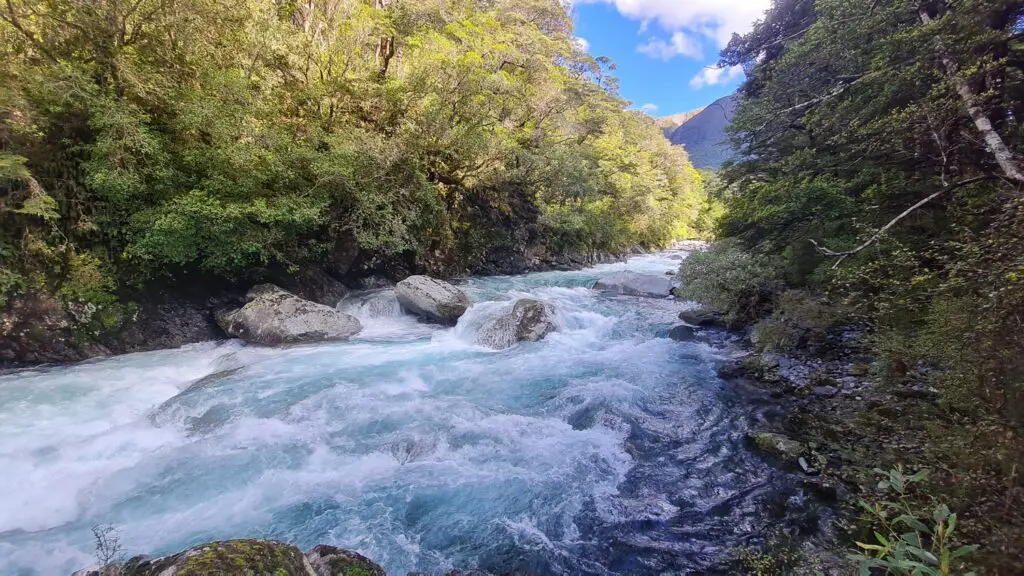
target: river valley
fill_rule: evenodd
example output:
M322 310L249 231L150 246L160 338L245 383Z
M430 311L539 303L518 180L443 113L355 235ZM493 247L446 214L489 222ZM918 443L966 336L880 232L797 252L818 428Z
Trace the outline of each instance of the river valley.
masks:
M128 555L165 553L214 539L266 536L306 547L322 542L357 550L384 566L389 574L442 573L456 568L553 574L641 574L715 572L734 548L748 543L779 518L814 517L813 506L802 499L790 476L769 466L743 444L746 429L772 407L770 401L720 381L714 365L729 350L699 342L676 342L666 337L683 305L675 301L606 295L589 288L604 273L623 269L661 275L678 267L680 253L666 252L578 271L469 279L462 287L475 304L453 329L422 323L402 312L391 289L353 294L338 306L362 320L363 332L345 343L268 348L227 341L0 375L0 574L35 575L65 574L92 563L92 525L115 525ZM495 352L474 343L476 329L526 295L552 305L559 329L543 340Z

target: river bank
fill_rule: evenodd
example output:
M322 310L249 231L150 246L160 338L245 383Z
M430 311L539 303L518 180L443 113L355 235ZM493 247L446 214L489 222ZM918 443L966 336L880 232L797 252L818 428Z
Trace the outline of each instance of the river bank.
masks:
M251 283L232 284L204 279L184 279L121 295L116 318L104 319L102 308L69 306L41 290L15 298L0 310L0 370L26 367L43 364L76 362L93 358L179 347L187 344L228 338L214 319L218 310L240 306ZM355 256L345 265L333 264L324 269L305 269L293 274L272 274L268 279L313 302L333 306L348 294L362 290L392 286L409 275L419 273L415 267L396 265L378 269L356 265ZM590 266L623 261L626 257L645 252L638 248L627 253L613 254L599 251L555 253L539 248L495 256L471 270L462 271L461 276L522 274L531 272L579 270ZM449 276L457 272L427 263L420 264L424 269Z
M877 358L870 331L865 326L845 325L829 329L812 342L804 341L784 352L767 351L757 344L757 330L721 331L713 339L727 335L742 352L718 365L718 375L732 385L763 391L773 398L776 409L765 414L748 436L749 445L779 467L804 475L801 484L824 502L832 502L836 514L820 537L801 539L782 530L740 554L741 565L756 574L846 574L853 566L848 556L864 549L856 543L876 543L875 534L890 529L885 517L877 514L895 501L903 515L912 510L930 524L933 510L954 510L959 518L957 541L979 545L987 569L993 574L1014 574L1018 567L1022 519L1011 505L1017 493L997 476L984 471L1006 437L999 423L990 422L969 433L957 430L959 416L942 405L940 391L931 385L934 368L922 363L907 369L899 381L884 381L885 359ZM892 473L908 477L921 472L921 478L900 493L893 493ZM987 445L977 444L982 435L990 439Z

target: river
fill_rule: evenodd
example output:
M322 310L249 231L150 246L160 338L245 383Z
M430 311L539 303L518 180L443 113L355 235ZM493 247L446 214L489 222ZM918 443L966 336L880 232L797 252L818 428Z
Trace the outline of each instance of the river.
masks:
M678 254L667 252L577 271L469 279L463 287L475 304L453 329L429 325L402 314L390 290L355 295L339 305L362 320L365 330L350 342L268 349L231 340L0 375L0 575L62 575L92 563L92 525L115 525L127 554L173 552L210 539L272 537L307 547L323 542L357 550L383 565L389 574L442 573L453 568L562 574L649 574L709 571L772 520L768 508L804 509L787 476L771 468L744 446L744 431L770 404L718 380L714 367L723 350L705 344L673 342L665 336L683 305L674 301L603 295L587 288L606 271L626 269L660 275L679 266ZM498 352L474 345L474 331L524 295L544 300L555 308L559 330L541 341Z

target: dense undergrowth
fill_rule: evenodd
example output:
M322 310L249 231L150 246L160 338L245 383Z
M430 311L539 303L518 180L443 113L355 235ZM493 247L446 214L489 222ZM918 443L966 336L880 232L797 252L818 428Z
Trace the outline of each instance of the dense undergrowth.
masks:
M618 252L636 246L659 246L674 238L694 235L703 200L703 183L681 149L670 146L652 120L617 97L613 63L587 55L576 43L567 6L558 0L327 0L322 2L109 0L56 2L15 0L0 6L0 307L22 296L53 295L56 305L68 307L85 332L102 331L132 315L124 296L166 286L249 282L315 267L337 277L424 271L445 275L485 269L496 260L540 254Z
M845 423L819 423L833 444L844 444L861 469L857 476L871 503L851 532L861 537L860 555L873 558L874 573L954 574L966 556L980 574L1015 574L1024 563L1024 484L1021 479L1024 445L1024 214L1021 155L1024 144L1024 47L1021 30L1024 2L963 2L778 0L747 36L735 37L722 56L722 65L743 65L747 74L733 131L740 158L722 171L716 193L727 206L717 232L722 241L710 251L692 256L683 266L683 296L716 306L738 327L746 327L759 349L787 352L813 345L814 338L840 324L862 326L873 363L869 377L884 391L921 381L929 398L892 398L884 405L866 404ZM895 470L905 465L905 489L896 499L884 494L873 468ZM878 516L893 505L916 519L899 521ZM975 555L961 544L980 543ZM941 550L958 558L942 563ZM914 561L928 565L914 573Z

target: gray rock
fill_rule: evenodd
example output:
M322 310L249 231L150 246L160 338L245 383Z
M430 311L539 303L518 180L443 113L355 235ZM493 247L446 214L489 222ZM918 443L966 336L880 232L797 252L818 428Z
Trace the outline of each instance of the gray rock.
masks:
M830 386L817 386L813 388L814 394L818 396L826 397L830 398L836 396L839 392L837 388Z
M666 297L671 295L673 284L668 278L652 275L624 271L613 273L598 280L593 289L625 295L648 297Z
M462 291L448 283L426 276L410 276L396 285L396 297L403 308L412 313L430 321L453 326L472 304Z
M520 299L515 304L512 311L489 321L481 327L477 335L477 343L496 349L503 349L508 348L521 341L539 341L556 328L553 319L553 313L549 306L540 301L531 299Z
M305 300L272 284L262 284L251 289L246 296L248 303L241 308L233 311L223 311L217 314L217 322L227 334L249 342L270 345L324 341L346 340L363 328L356 318L330 307Z
M695 326L713 326L722 324L723 322L721 314L709 308L702 307L682 311L679 315L680 320Z
M696 329L690 326L684 325L679 325L672 328L669 333L669 337L673 340L682 342L691 341L696 337Z

